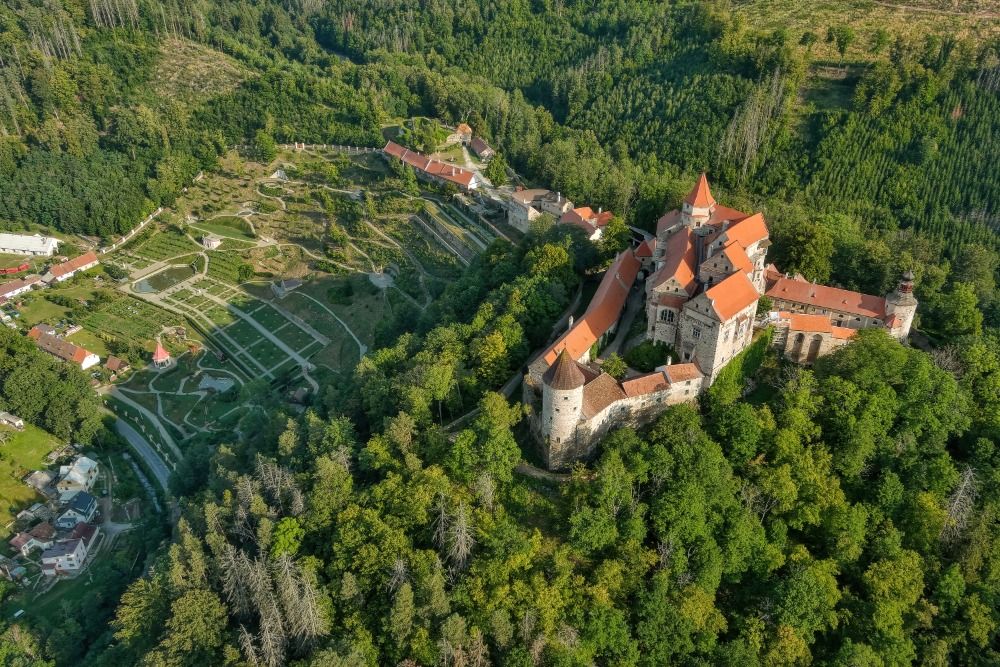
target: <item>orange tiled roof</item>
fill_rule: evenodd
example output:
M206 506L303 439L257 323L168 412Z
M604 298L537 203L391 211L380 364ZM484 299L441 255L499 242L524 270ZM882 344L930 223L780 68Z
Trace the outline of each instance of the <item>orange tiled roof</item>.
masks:
M91 353L85 349L58 337L38 327L33 327L28 334L29 337L35 340L38 347L51 354L64 360L82 364Z
M754 266L747 254L744 247L738 241L731 241L723 248L723 254L735 268L746 273L752 273Z
M832 324L829 315L818 315L790 313L788 318L789 322L789 328L794 331L799 331L828 333L832 333Z
M159 341L157 341L156 347L152 358L154 362L159 362L166 361L170 359L170 355L165 349Z
M603 373L595 379L584 386L582 413L585 418L590 419L615 402L626 398L626 394L617 380L605 373Z
M695 286L695 264L697 260L697 250L692 238L692 233L690 229L685 227L669 237L666 242L664 260L664 265L650 278L652 286L657 286L671 279L676 280L684 291L690 295L693 291Z
M661 370L627 379L620 383L627 397L633 397L648 394L657 391L665 390L669 388L669 381Z
M769 235L765 220L762 214L758 212L733 223L725 231L726 238L730 240L739 242L744 248L748 248L754 243L766 239Z
M885 298L816 284L807 281L781 277L765 293L771 298L831 310L880 319L885 317Z
M714 197L711 194L706 174L702 172L697 182L691 192L686 196L684 201L694 207L703 208L708 208L716 204Z
M609 211L603 211L595 213L591 207L588 206L584 207L578 207L565 212L560 219L561 223L575 224L590 230L605 226L611 219L614 215Z
M833 338L845 340L853 338L857 334L857 330L845 327L832 326L831 331Z
M565 347L573 359L578 359L606 332L616 323L640 268L640 263L631 250L626 248L616 259L604 276L584 315L542 355L548 365L554 363L560 351Z
M657 304L661 306L665 306L676 309L680 309L689 300L682 296L670 294L660 294L657 299Z
M457 133L471 134L473 130L468 124L463 122L458 125L456 129Z
M652 257L656 244L655 237L644 241L636 248L635 253L638 258L647 258Z
M703 374L695 363L685 363L683 364L673 364L666 367L664 371L670 382L674 383L701 378Z
M54 277L61 277L79 269L87 265L98 261L98 257L95 252L91 251L72 259L52 267L48 270Z
M718 283L706 290L705 294L710 300L717 315L722 322L726 322L759 299L759 294L754 286L744 273L738 272L728 276Z
M470 171L432 159L418 152L410 150L389 140L383 149L384 153L400 160L418 170L428 174L454 183L464 188L468 189L474 178L474 173Z

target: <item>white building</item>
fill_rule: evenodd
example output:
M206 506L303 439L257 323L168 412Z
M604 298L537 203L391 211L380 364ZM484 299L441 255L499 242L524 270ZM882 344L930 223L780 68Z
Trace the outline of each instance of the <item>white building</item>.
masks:
M42 280L47 284L62 282L68 280L78 273L89 269L99 264L99 259L95 252L91 251L67 261L50 267L47 273L43 276Z
M60 242L55 238L38 235L21 235L6 233L0 233L0 254L13 254L37 256L50 256L55 253Z
M41 282L41 277L37 275L29 275L15 280L0 284L0 303L20 295L31 290L36 285Z
M98 506L96 498L87 492L79 491L72 496L64 512L56 519L56 524L59 528L68 529L73 528L79 524L91 521L97 512Z
M508 221L514 228L526 233L529 229L530 223L543 214L548 214L559 220L564 214L573 209L573 202L562 196L560 192L553 192L543 189L527 189L514 192L507 207L508 211Z
M71 466L60 466L60 474L61 478L57 484L57 488L60 493L61 499L67 500L79 491L88 492L93 488L99 473L99 463L85 456L79 456Z

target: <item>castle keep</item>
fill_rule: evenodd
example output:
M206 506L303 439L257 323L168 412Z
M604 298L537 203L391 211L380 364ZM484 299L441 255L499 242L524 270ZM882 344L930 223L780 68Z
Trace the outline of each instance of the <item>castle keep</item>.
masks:
M723 367L750 344L755 325L775 327L774 345L791 361L807 364L849 342L858 329L879 327L901 340L906 340L917 308L911 272L906 274L896 290L883 298L811 283L800 276L786 276L765 261L770 236L762 213L748 214L717 204L704 173L678 210L669 211L658 222L655 236L621 253L609 267L584 315L528 366L523 385L524 401L531 406L531 425L549 469L560 469L591 455L597 442L613 428L647 424L668 405L692 401L717 378ZM615 333L628 300L642 299L647 319L646 339L670 345L680 361L644 374L631 373L620 381L601 371L599 360L591 358ZM758 300L766 293L775 309L762 317L757 316Z

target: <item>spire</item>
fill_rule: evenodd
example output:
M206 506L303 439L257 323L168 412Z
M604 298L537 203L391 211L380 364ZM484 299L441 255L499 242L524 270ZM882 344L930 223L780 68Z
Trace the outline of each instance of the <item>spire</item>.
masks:
M710 190L706 174L702 172L695 186L683 201L693 207L702 208L710 208L716 204Z
M566 348L562 349L558 358L546 372L543 376L543 382L552 389L564 391L578 389L584 386L586 379L583 373L571 357Z
M169 360L170 356L158 339L155 351L153 355L153 359L154 363L161 363Z

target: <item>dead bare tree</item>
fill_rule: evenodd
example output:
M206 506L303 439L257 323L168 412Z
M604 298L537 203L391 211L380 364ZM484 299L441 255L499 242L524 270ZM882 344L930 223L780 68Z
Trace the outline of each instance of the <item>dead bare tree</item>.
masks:
M433 523L434 528L433 539L439 550L443 552L446 548L448 543L449 519L447 509L447 502L443 492L437 495L435 507L436 516Z
M391 592L395 592L401 585L409 580L409 573L406 561L402 558L396 558L391 569L391 575L387 587Z
M251 665L258 666L262 664L260 654L256 645L254 635L242 625L239 626L239 642L240 648L244 656Z
M484 507L493 513L495 509L495 497L496 485L492 475L487 472L483 472L476 478L475 485L475 491L477 496Z
M741 165L741 178L746 178L762 146L774 136L773 122L780 116L785 97L785 84L780 67L774 70L769 80L758 84L746 101L734 115L722 138L719 148L720 157L729 161L738 161Z
M969 519L975 506L975 502L978 495L978 481L974 469L968 465L963 471L958 485L947 500L947 519L941 533L941 540L946 543L951 543L958 539L967 527Z
M475 542L473 531L467 508L464 503L460 503L449 528L449 551L448 555L454 568L458 570L464 569L472 552Z

